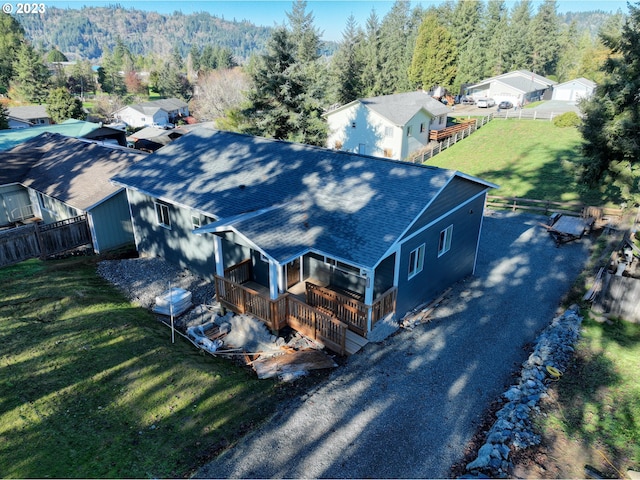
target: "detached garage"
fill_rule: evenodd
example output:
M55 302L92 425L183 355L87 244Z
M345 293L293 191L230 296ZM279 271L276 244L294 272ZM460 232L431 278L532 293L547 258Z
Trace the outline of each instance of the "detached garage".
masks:
M554 86L553 89L552 99L556 100L572 102L576 102L583 98L591 96L596 87L596 83L585 78L580 78L572 80Z

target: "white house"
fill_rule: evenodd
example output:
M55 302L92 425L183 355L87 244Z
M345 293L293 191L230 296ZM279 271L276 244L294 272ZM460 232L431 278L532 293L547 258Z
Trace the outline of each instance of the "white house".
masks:
M550 98L552 88L557 82L526 70L517 70L489 78L478 83L468 86L466 90L467 94L475 99L484 98L493 98L497 104L502 101L508 101L516 105L523 105L530 102L541 100L544 98Z
M178 119L189 115L188 107L187 103L177 99L171 98L129 105L114 112L113 116L115 120L122 122L129 126L136 128L151 126L164 126L170 123L175 123Z
M592 95L596 87L596 83L585 78L581 77L581 78L574 79L554 86L553 89L552 99L556 100L572 102L576 102L583 98L587 98Z
M52 122L46 110L46 105L27 105L29 106L8 107L9 128L27 128L33 126L50 125Z
M327 143L328 148L380 157L402 160L429 143L429 131L445 128L447 123L447 116L451 109L424 91L413 92L359 99L324 114L329 126L329 133Z

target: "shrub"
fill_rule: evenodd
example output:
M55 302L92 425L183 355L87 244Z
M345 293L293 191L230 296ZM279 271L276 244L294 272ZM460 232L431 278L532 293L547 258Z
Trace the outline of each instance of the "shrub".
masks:
M581 124L581 120L575 112L567 112L560 115L553 120L554 125L561 128L568 127L576 127Z

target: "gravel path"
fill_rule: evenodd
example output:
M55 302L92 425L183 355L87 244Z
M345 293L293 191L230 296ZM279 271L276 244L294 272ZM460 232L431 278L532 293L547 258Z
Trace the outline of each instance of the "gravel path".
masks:
M585 239L556 248L550 237L538 224L544 218L526 215L494 214L485 218L475 277L455 286L450 298L437 309L431 322L410 331L403 331L381 343L369 345L332 374L327 382L308 395L284 405L276 415L234 447L200 470L195 477L210 478L440 478L449 477L451 465L459 461L490 403L502 394L529 353L524 346L535 340L537 333L549 324L557 312L560 300L584 265L588 255L589 240Z

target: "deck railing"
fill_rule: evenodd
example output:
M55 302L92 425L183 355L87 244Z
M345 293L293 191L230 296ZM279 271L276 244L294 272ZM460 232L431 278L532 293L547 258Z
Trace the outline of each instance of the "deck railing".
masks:
M346 337L347 325L331 315L309 305L292 297L287 297L287 322L291 327L315 340L322 342L326 347L342 355L346 354Z
M396 307L397 287L392 287L380 296L372 305L372 327L380 320L389 314L395 312Z
M242 284L250 280L251 280L251 259L246 259L233 266L229 267L224 270L224 277L238 284Z
M340 293L325 287L306 282L306 303L311 306L319 308L331 314L347 324L350 329L363 336L366 336L367 328L367 308L365 304L345 294Z

